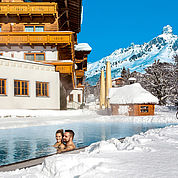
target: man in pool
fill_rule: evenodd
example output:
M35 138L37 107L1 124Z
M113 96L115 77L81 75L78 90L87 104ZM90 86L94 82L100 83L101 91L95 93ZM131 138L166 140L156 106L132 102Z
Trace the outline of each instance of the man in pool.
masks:
M65 148L63 149L58 149L57 153L61 153L62 152L74 150L76 148L74 142L73 144L74 132L71 130L65 130L64 136L63 137L63 141L65 144Z

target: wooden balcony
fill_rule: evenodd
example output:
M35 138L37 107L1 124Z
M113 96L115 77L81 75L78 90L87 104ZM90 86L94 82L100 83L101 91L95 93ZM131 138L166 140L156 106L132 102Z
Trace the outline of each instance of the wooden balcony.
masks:
M71 75L73 72L73 62L72 61L70 62L66 62L62 61L64 62L60 61L54 62L50 61L52 62L48 61L44 61L45 65L46 64L54 65L56 67L56 71L61 73L62 74L66 74Z
M46 64L54 65L56 69L57 70L55 71L60 73L60 77L61 81L62 82L64 87L70 89L74 89L76 87L76 83L75 83L76 81L74 79L74 65L73 61L67 61L67 62L63 60L64 61L57 60L59 61L53 62L55 61L44 61L45 65Z
M77 78L81 78L84 77L84 70L76 70L76 76Z
M56 71L60 72L62 74L67 74L71 75L73 70L72 71L72 66L68 65L70 66L64 65L60 65L62 66L56 66Z
M37 2L33 3L33 2L28 3L24 2L6 2L4 3L0 3L0 15L6 15L4 16L11 15L18 15L16 16L23 15L27 15L31 16L36 15L42 15L40 16L47 15L52 15L56 17L57 15L57 3L41 2Z
M64 44L68 45L73 44L74 40L73 36L73 32L1 32L0 35L0 45L36 45L57 45Z
M1 3L0 4L0 22L3 23L39 23L37 22L43 23L41 22L48 23L53 23L58 15L57 7L57 3L43 2L32 2L28 3L24 2L3 2Z

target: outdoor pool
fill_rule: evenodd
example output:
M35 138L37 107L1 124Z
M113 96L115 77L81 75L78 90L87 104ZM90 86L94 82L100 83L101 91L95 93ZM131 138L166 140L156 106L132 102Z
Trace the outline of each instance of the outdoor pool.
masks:
M29 159L47 155L57 152L52 146L55 142L55 133L57 129L72 129L75 133L74 141L77 147L87 146L94 142L102 140L106 140L112 138L120 138L134 135L143 132L147 131L149 129L158 128L162 128L171 124L149 123L133 123L103 122L90 122L88 123L85 122L81 123L74 123L59 125L55 125L36 127L19 128L15 129L0 130L0 165L3 165Z

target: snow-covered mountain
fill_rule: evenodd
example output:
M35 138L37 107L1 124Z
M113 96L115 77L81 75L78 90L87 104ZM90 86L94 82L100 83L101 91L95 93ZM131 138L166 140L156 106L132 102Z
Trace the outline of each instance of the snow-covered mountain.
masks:
M88 64L88 70L86 73L86 81L90 83L91 85L95 85L98 80L99 79L101 70L103 69L105 70L106 65L106 61L111 61L112 78L116 78L120 76L122 68L124 67L129 68L131 72L135 71L139 72L144 73L144 69L149 66L153 63L155 59L158 60L159 58L160 62L169 62L173 63L174 61L173 55L174 57L178 52L178 36L173 34L171 25L166 25L168 26L163 27L163 31L162 34L154 38L150 41L141 45L136 45L132 43L128 48L121 48L117 50L116 50L110 55L101 59L101 60L91 63Z

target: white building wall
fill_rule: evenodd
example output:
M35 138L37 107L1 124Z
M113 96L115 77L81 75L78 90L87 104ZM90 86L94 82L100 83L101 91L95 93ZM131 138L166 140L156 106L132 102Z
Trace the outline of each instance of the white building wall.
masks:
M7 95L6 96L2 95L0 95L0 109L60 109L60 96L59 73L55 72L55 68L54 66L46 65L38 63L25 61L19 61L15 60L3 59L3 57L0 57L0 78L6 79L7 83L6 84L6 91ZM14 81L15 79L20 80L25 80L29 81L29 96L14 96ZM36 97L36 81L47 82L49 82L49 97Z
M81 89L75 89L71 91L67 91L68 94L67 99L67 108L81 109L80 108L80 107L82 103L83 94L83 90ZM73 94L73 102L70 102L69 99L69 95L70 95ZM81 98L81 102L78 102L78 94L80 94Z
M49 61L53 60L55 60L53 61L58 60L58 54L56 46L55 48L48 47L48 45L45 49L43 46L34 46L34 48L32 48L29 46L24 46L21 48L17 46L12 46L10 49L6 47L0 47L0 53L3 53L3 56L12 58L10 57L14 56L14 58L20 59L24 59L24 54L27 53L45 53L45 60Z

